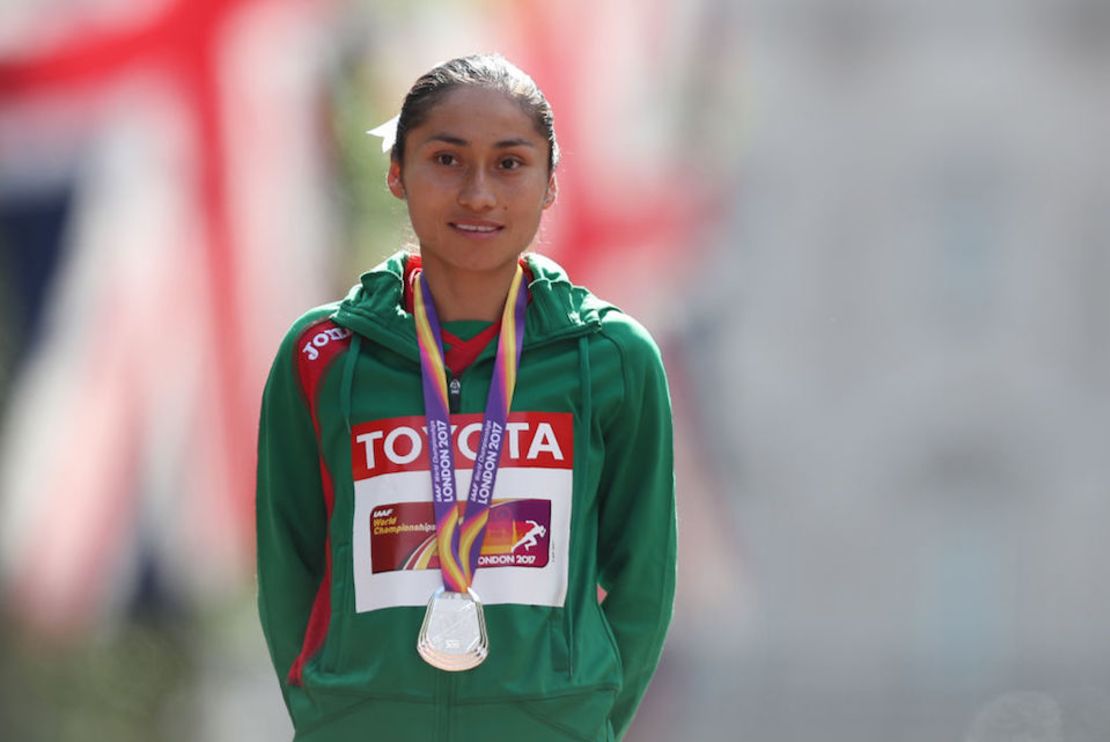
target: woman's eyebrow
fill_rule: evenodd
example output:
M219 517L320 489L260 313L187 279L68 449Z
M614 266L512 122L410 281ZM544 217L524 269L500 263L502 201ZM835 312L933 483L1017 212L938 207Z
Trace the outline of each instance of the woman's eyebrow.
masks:
M453 145L460 146L465 146L469 144L467 141L461 138L450 134L441 133L430 136L424 143L437 142L442 142Z
M495 143L495 148L509 148L519 146L535 147L536 145L534 141L523 138L514 138L512 139L502 140Z
M441 142L457 146L468 146L470 142L460 137L450 134L442 133L429 136L425 143L436 142ZM535 142L525 138L512 138L498 141L494 145L495 148L501 149L515 147L519 146L536 147Z

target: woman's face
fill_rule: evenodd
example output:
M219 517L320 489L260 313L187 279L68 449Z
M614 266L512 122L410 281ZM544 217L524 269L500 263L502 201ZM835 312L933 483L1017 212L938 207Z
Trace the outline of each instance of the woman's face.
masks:
M409 216L425 260L463 271L491 271L515 262L535 237L543 210L555 202L555 178L547 172L548 141L537 132L532 120L517 103L499 91L475 87L462 87L452 90L430 109L424 122L406 133L404 166L392 163L387 180L393 194L407 201Z

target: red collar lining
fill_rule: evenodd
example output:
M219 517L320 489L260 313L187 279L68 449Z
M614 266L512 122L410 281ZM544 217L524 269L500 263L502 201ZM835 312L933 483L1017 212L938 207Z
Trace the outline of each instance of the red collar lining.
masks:
M465 370L498 335L501 327L501 318L496 321L469 340L462 339L441 327L441 334L445 345L449 346L444 352L444 362L454 378L460 377ZM407 312L413 312L413 284L418 274L417 269L422 265L420 255L410 255L406 262L404 276L404 306ZM525 285L533 281L533 273L522 258L520 262L524 272ZM527 301L531 301L530 293Z

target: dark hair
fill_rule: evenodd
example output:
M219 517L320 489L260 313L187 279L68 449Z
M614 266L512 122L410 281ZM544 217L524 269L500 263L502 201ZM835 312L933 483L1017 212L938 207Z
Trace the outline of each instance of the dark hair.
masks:
M403 163L406 136L410 129L420 126L443 96L455 88L466 86L482 87L502 92L519 105L532 119L538 133L545 137L549 146L547 162L549 173L553 172L559 161L559 151L554 128L554 116L550 105L543 93L529 75L498 54L482 54L456 58L442 63L420 77L407 93L398 118L394 143L391 152L391 158L399 164Z

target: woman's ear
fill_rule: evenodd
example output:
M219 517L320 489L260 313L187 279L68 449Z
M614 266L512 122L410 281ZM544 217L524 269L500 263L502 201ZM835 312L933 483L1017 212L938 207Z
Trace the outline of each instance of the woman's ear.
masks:
M549 179L549 181L543 202L543 208L547 209L555 203L558 189L556 176L552 174Z
M401 178L401 171L400 164L392 160L387 175L387 185L391 193L399 199L405 200L405 191L403 182Z

